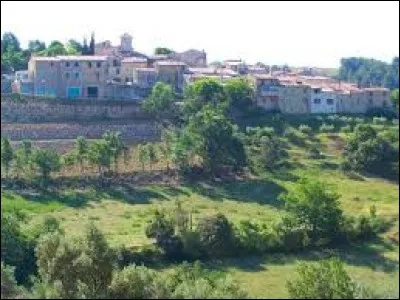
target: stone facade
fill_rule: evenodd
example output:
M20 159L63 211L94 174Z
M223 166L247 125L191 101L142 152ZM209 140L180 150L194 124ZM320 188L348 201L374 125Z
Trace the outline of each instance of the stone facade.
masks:
M96 121L109 119L113 120L124 119L128 119L133 120L143 118L139 105L132 103L117 103L104 101L98 102L98 100L88 101L59 101L50 99L46 100L31 99L27 98L22 101L15 101L7 100L7 96L2 95L1 108L1 122L17 122L21 123L40 122L54 122L77 121Z
M99 138L107 131L120 131L123 138L133 140L145 140L152 139L159 134L156 126L152 123L116 124L94 124L60 123L54 124L50 123L48 124L2 124L1 129L1 136L6 136L14 141L20 141L25 139L34 140L74 139L75 139L79 136L84 136L89 139Z

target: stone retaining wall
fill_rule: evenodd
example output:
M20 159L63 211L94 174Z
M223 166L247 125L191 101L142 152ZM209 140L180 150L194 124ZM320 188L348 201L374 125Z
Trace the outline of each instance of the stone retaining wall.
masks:
M9 123L13 122L17 123L54 122L83 121L110 120L115 120L119 119L132 120L145 119L146 117L140 110L138 103L131 103L124 101L116 101L110 100L106 101L82 100L70 100L42 99L22 98L22 100L11 100L16 95L1 95L1 121Z
M1 124L1 136L6 136L12 140L19 141L24 139L37 140L66 139L74 139L79 136L83 136L90 139L100 138L105 131L117 131L121 132L123 138L133 140L151 140L157 138L158 134L157 127L151 123L110 124L50 124Z

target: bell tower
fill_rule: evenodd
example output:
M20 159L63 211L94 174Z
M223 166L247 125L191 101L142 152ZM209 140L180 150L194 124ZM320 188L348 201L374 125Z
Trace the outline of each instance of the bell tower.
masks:
M129 52L133 51L132 42L132 36L127 33L124 33L120 38L121 42L120 44L120 48L122 52Z

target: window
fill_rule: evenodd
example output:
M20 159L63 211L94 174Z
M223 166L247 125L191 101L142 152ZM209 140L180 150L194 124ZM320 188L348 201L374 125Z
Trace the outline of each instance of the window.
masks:
M97 68L100 68L101 66L101 62L97 62L96 66L97 64Z
M125 82L129 82L129 78L127 76L125 79Z
M75 62L74 66L75 64L75 67L79 67L79 62Z
M385 99L383 102L383 106L386 107L387 105L387 101Z
M100 79L100 73L98 72L96 72L96 78L98 82Z
M54 66L54 62L50 62L50 66L53 67Z
M65 78L68 79L70 78L70 76L69 72L66 72L65 74Z
M329 105L333 105L334 104L334 100L332 99L327 99L327 104Z
M369 96L373 96L373 92L369 92Z
M321 103L321 99L317 98L316 99L315 98L313 102L315 103L313 104L320 104Z
M65 64L66 67L70 67L70 62L67 61Z
M114 59L113 62L113 66L116 67L118 65L117 60Z
M120 73L120 69L118 68L116 68L116 74L119 75Z
M373 99L371 97L369 100L369 104L372 105L373 103Z
M105 70L105 74L108 75L108 71L109 72L107 67Z
M320 92L320 89L316 89L315 88L314 93L316 93L316 94Z
M75 74L75 78L78 79L79 79L79 73L77 71Z
M88 62L88 67L91 68L92 68L92 62Z

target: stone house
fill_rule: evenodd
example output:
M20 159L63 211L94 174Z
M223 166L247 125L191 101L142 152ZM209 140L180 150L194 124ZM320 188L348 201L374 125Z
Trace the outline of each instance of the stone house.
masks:
M155 63L155 68L157 75L157 80L165 83L170 84L177 93L182 93L184 86L184 75L186 68L186 64L182 62L174 61L159 61Z

